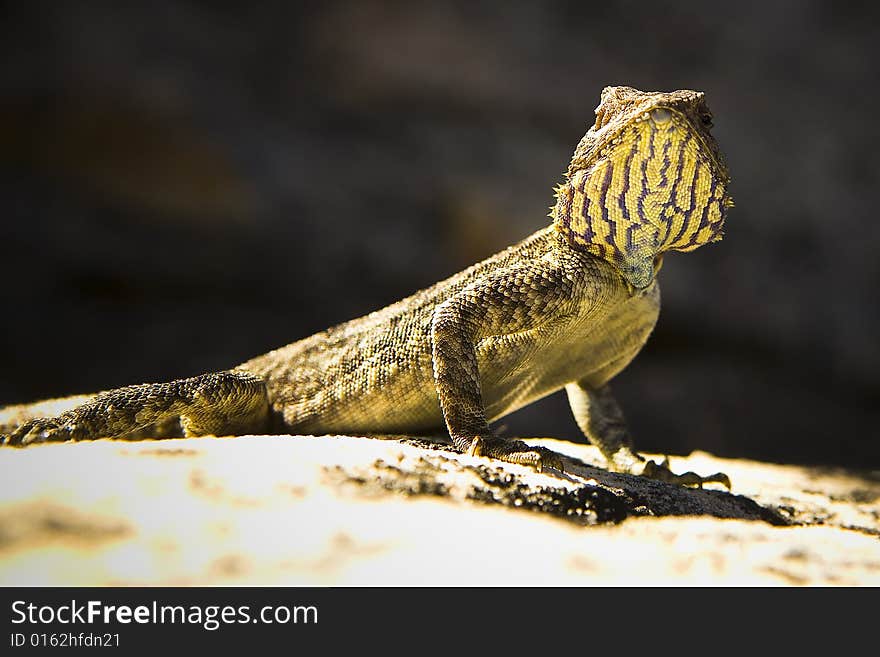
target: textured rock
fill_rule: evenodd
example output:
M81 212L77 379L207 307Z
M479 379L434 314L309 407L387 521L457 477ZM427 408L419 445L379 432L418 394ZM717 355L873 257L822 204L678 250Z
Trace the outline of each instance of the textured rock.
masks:
M598 457L594 448L546 439L533 441L568 455L565 473L545 472L453 453L446 445L418 440L279 436L47 445L21 449L0 449L0 467L6 487L0 507L0 585L158 584L163 585L227 584L728 585L880 585L880 476L836 470L793 467L717 458L701 453L673 460L674 470L725 471L733 481L733 495L721 489L691 490L604 471L592 465Z

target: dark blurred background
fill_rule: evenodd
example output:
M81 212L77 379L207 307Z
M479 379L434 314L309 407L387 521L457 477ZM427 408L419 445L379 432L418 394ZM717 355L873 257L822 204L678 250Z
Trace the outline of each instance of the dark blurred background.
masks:
M728 158L736 203L721 244L667 258L662 275L664 304L656 334L615 385L641 449L674 453L695 449L781 461L878 467L880 460L880 305L880 222L875 212L880 170L878 128L880 11L878 3L786 2L426 2L205 3L155 0L138 8L115 2L5 2L0 31L0 247L3 274L0 404L186 376L226 367L399 299L523 238L546 224L553 191L607 84L625 84L648 90L703 89L716 116L715 133ZM504 419L509 433L581 439L561 394Z

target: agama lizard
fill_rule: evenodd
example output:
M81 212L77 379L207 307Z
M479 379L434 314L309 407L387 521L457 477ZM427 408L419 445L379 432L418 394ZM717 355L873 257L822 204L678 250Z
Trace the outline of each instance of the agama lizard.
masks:
M727 209L732 206L727 166L710 131L712 117L701 92L643 92L627 87L604 88L594 124L577 146L551 212L552 224L517 244L437 284L385 308L249 360L230 370L162 383L134 385L101 393L56 417L27 419L2 440L11 445L108 437L231 435L258 433L325 434L425 434L445 428L459 451L537 467L562 467L562 458L552 451L494 435L488 423L564 387L577 423L587 438L600 449L612 469L694 486L710 480L728 484L724 475L675 474L636 453L608 382L633 359L646 341L658 317L660 298L656 277L665 251L688 251L720 239Z

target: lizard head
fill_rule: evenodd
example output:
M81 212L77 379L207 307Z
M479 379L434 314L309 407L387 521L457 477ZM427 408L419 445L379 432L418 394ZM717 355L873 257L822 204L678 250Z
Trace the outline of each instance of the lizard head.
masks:
M652 281L656 256L667 250L689 251L709 242L720 240L727 209L734 204L728 193L729 173L717 143L711 134L712 116L701 92L682 90L670 92L642 92L629 87L605 87L596 111L596 120L576 149L566 175L566 182L557 189L557 202L552 214L557 228L570 242L615 264L629 281L640 289Z

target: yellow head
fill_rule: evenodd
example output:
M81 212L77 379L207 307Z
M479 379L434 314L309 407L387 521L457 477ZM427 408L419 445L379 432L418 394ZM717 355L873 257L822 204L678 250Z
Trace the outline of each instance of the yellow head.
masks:
M720 240L726 212L734 203L728 194L729 174L717 144L710 132L712 116L701 92L685 90L670 92L643 92L627 87L606 87L596 110L596 121L578 145L563 184L556 189L557 202L551 214L557 229L570 243L614 264L636 289L646 287L653 280L656 256L667 250L689 251L709 242Z

